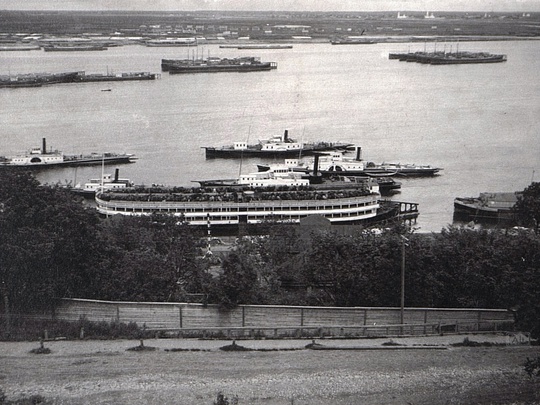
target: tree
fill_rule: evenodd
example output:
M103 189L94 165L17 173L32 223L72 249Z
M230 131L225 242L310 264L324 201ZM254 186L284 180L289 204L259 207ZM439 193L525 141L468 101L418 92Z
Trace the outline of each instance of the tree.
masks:
M178 223L174 217L163 215L154 215L146 217L124 217L112 218L104 223L101 230L102 238L107 241L106 254L98 273L100 286L98 295L92 298L116 300L151 301L176 301L184 299L188 293L202 293L208 284L210 276L208 275L198 247L199 235L187 225Z
M30 173L16 170L3 170L0 175L0 277L2 301L8 327L11 313L25 313L53 308L55 304L55 298L79 294L87 288L91 278L91 270L94 264L95 253L99 248L96 237L98 219L96 211L86 208L66 190L58 187L41 186Z
M539 234L540 226L540 182L534 182L524 190L522 194L519 195L515 208L518 219L523 226L532 227L537 234Z
M222 273L214 282L214 286L212 292L211 300L218 303L222 307L228 309L233 308L240 304L251 304L256 303L253 298L258 285L257 272L255 267L253 258L248 255L241 255L236 252L231 252L222 265Z

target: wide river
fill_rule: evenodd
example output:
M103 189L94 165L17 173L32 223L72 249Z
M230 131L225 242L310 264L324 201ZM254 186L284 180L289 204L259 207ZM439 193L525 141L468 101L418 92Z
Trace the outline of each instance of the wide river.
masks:
M289 131L290 137L305 141L349 141L362 147L364 158L369 161L427 164L443 168L441 175L431 178L400 178L402 189L393 199L418 203L420 212L417 222L420 232L437 232L452 222L454 197L475 196L484 191L521 191L540 176L540 41L460 42L458 50L503 53L509 58L505 63L444 66L434 66L388 60L388 53L435 49L433 44L386 44L338 46L327 44L294 44L293 49L245 50L221 48L217 45L199 46L197 55L231 57L247 55L278 63L278 69L268 72L171 75L165 73L156 81L68 84L37 88L0 89L0 155L13 155L41 145L41 139L46 137L48 146L69 153L104 152L108 151L133 153L139 158L135 164L120 166L120 175L140 184L192 185L196 179L233 178L256 169L257 159L232 160L224 159L206 160L202 146L226 145L236 141L256 142ZM81 71L92 73L146 71L160 73L160 58L185 58L195 51L184 48L153 48L133 45L96 52L0 52L0 74ZM101 167L55 169L38 173L37 178L43 183L86 182L101 175ZM457 45L438 43L438 50L455 50Z

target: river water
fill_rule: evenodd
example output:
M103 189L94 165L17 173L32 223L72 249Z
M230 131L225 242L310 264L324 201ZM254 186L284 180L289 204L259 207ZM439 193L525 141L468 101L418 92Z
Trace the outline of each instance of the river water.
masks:
M233 178L256 169L257 159L232 160L224 159L206 160L202 146L226 145L236 141L256 142L289 131L290 137L305 141L350 141L361 146L367 161L427 164L443 168L441 175L431 178L400 178L402 189L393 199L418 203L420 212L417 222L420 231L437 232L452 222L453 199L458 196L476 196L483 191L518 191L528 186L540 168L540 40L460 43L459 50L505 53L509 58L506 63L444 66L434 66L388 60L388 53L424 50L425 44L384 44L349 46L333 46L329 44L294 44L293 49L243 50L221 48L217 45L199 46L197 55L231 57L247 55L278 63L278 69L268 72L172 75L165 73L156 81L68 84L37 88L0 89L0 155L12 155L40 145L45 136L48 146L70 153L105 152L109 151L135 153L139 159L135 164L120 166L120 175L139 184L191 185L197 179ZM141 71L160 72L160 58L186 58L195 51L184 48L152 48L133 45L96 52L0 52L0 74L83 70L90 73ZM37 178L44 183L84 182L101 175L101 167L57 169L38 173ZM427 50L433 50L434 44L427 44Z

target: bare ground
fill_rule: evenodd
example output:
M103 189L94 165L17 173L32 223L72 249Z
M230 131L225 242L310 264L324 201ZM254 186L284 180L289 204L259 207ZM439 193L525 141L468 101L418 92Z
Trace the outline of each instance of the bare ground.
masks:
M145 340L143 346L156 348L150 351L127 351L139 345L139 341L62 341L46 342L45 347L51 350L50 354L31 354L31 350L39 347L39 342L0 342L0 386L9 400L39 394L53 404L139 404L212 405L220 391L230 398L237 396L239 405L284 405L428 404L540 404L540 378L529 378L522 367L527 358L536 359L540 354L540 346L518 345L509 336L475 335L467 337L474 342L492 342L497 344L489 347L455 347L450 344L463 342L465 336L451 336L424 338L395 338L391 341L401 346L386 346L392 339L335 340L317 340L323 347L342 350L309 350L304 348L311 340L276 340L238 341L237 344L254 350L227 352L218 349L232 342L173 339Z

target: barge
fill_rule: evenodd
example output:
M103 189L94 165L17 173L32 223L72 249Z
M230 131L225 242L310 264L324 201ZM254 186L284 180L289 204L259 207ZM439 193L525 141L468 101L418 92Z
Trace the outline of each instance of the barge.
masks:
M84 72L80 72L76 79L77 82L102 82L125 81L154 80L158 78L158 74L147 72L136 72L114 73L101 74L99 73L87 74Z
M196 38L168 38L164 39L153 39L145 41L144 44L148 47L190 47L199 45Z
M265 71L269 71L277 68L277 62L261 62L259 58L255 57L223 58L209 57L206 59L162 59L161 64L162 71L167 71L171 74L204 73L229 72L242 72Z
M44 85L73 83L125 81L154 80L160 77L158 74L147 72L133 72L111 73L102 74L98 73L94 73L88 74L82 70L75 72L53 73L39 73L15 75L4 75L0 76L0 88L35 87L40 87Z
M60 52L81 51L103 51L109 49L105 46L101 45L47 45L42 48L46 52Z
M477 197L456 197L454 200L454 221L472 221L482 223L500 223L511 224L514 220L515 213L514 208L522 192L483 192Z
M389 53L389 59L396 59L400 61L421 63L422 64L440 65L461 64L499 63L507 61L507 56L503 54L493 54L485 52L439 52L427 52Z

